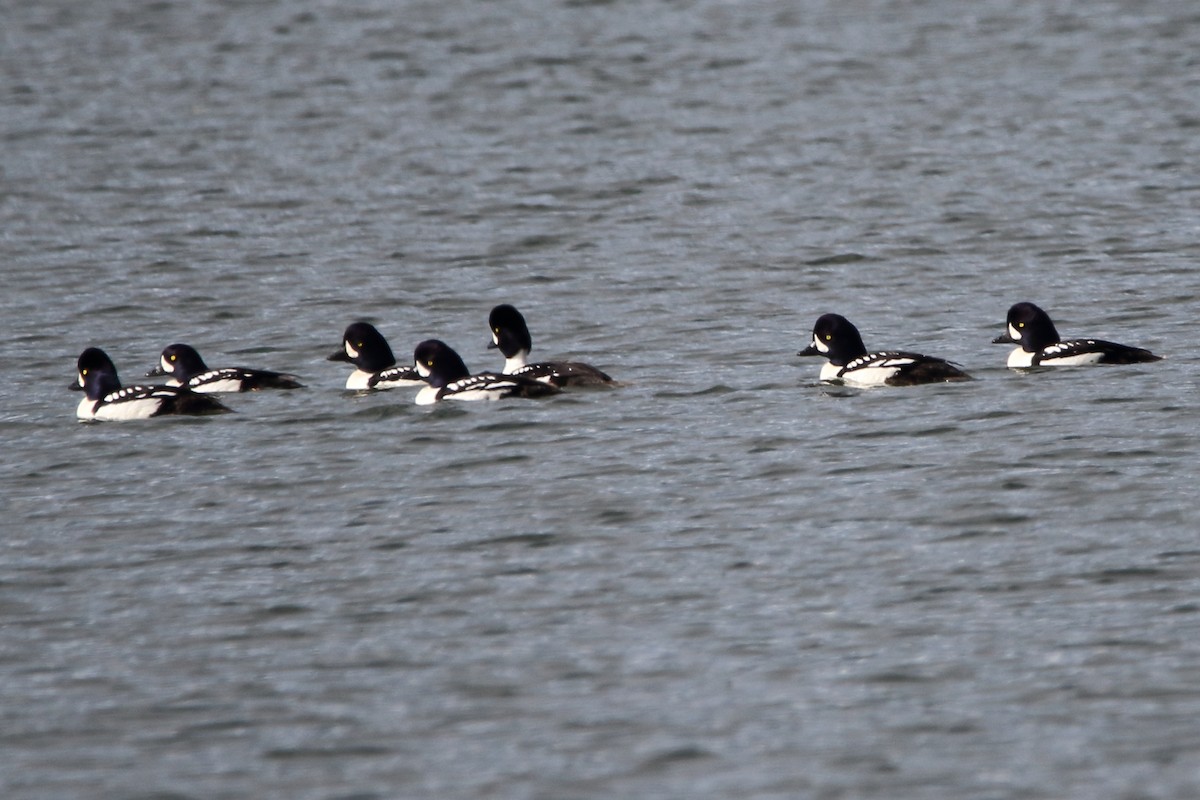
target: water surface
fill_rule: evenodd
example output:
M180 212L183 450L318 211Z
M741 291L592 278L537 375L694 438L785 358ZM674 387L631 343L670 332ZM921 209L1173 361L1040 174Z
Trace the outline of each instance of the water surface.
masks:
M6 797L339 798L866 797L1182 797L1200 793L1200 504L1196 503L1195 380L1200 15L1186 3L893 3L548 2L356 4L69 2L7 3L2 42L0 256L5 270L0 425L4 519L0 568L0 792ZM536 355L580 357L621 378L625 387L547 400L418 409L404 390L363 397L342 392L346 368L325 361L349 321L371 319L402 354L430 335L450 341L473 368L498 367L485 316L497 302L514 302L531 321ZM189 341L214 365L241 364L300 372L308 390L230 398L235 416L78 425L67 384L83 347L103 346L133 383L172 341ZM860 391L819 385L817 361L796 358L816 317L830 310L856 321L869 346L914 349L958 360L977 381L907 390ZM1167 354L1162 364L1011 374L993 339L1017 299L1047 307L1065 335L1105 336Z

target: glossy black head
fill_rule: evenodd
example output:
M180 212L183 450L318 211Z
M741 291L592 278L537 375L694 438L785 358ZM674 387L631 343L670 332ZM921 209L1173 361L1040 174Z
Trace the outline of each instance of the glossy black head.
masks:
M328 360L352 363L360 370L373 373L395 365L396 361L392 351L385 338L371 324L359 321L348 326L344 332L342 348L328 356Z
M1037 352L1050 345L1061 341L1058 333L1048 314L1034 303L1020 302L1011 306L1007 314L1007 323L1006 332L994 339L992 343L1018 343L1025 352Z
M493 341L488 348L498 348L506 358L511 358L523 350L526 354L532 350L531 336L524 317L513 305L502 304L493 308L489 316L489 325Z
M853 359L866 354L867 351L857 328L844 317L836 314L823 314L814 325L811 344L797 355L804 356L824 356L834 365L843 366Z
M159 366L146 373L147 376L170 375L183 384L194 376L206 372L208 368L197 351L189 345L178 343L167 346L161 353Z
M121 386L115 365L103 350L93 347L85 350L79 357L77 363L78 376L71 388L82 388L89 399L98 400L110 393L119 390Z
M424 340L416 347L414 353L414 365L421 377L435 388L441 388L455 381L468 377L470 373L460 356L450 347L440 340Z

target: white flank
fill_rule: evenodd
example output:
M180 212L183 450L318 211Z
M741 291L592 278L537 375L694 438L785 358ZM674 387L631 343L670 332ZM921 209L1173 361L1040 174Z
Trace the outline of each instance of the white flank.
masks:
M438 402L438 395L439 389L430 385L427 385L420 390L414 398L414 402L418 405L431 405Z
M195 379L189 382L189 388L198 393L229 393L240 392L241 388L241 380L236 378L225 378L223 379L210 379L205 382L199 382ZM205 376L196 376L202 380ZM168 385L179 385L177 383Z
M905 358L883 359L872 366L866 366L844 372L841 379L847 383L858 386L882 386L899 371L901 367L913 363L912 359Z
M1091 364L1098 363L1102 357L1102 353L1098 352L1089 352L1060 357L1055 357L1053 354L1056 346L1051 346L1043 349L1043 358L1039 365L1046 366L1070 366Z
M461 401L492 401L500 399L511 386L505 384L505 386L481 389L471 389L459 392L449 393L442 399Z
M1104 354L1094 351L1056 357L1054 353L1068 351L1079 342L1057 344L1048 346L1041 351L1041 359L1037 366L1073 366L1093 364L1100 362ZM1032 368L1035 354L1026 352L1020 348L1016 348L1010 354L1006 365L1011 368Z
M469 401L490 401L497 400L510 393L516 384L511 380L489 375L472 376L450 383L443 391L441 399L446 400Z
M399 378L392 380L379 380L372 388L376 390L387 390L400 387L413 386L424 386L428 385L425 381L412 379Z
M150 418L158 409L161 402L161 397L151 396L138 399L110 400L119 396L121 392L116 392L107 396L101 403L98 409L95 409L96 402L85 398L77 408L77 416L81 419L90 419L112 421L120 421Z

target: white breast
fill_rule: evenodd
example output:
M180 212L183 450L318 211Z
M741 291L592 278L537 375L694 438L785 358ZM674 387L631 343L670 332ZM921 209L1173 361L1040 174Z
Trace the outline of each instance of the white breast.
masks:
M1033 353L1026 352L1023 348L1017 347L1010 352L1007 361L1008 368L1027 368L1032 366Z
M840 372L842 368L827 361L822 365L819 377L821 381L833 381L840 380L839 372Z
M514 374L527 364L527 360L528 352L522 349L517 352L510 358L506 358L504 364L502 372L505 374Z
M427 384L415 395L414 402L418 405L430 405L438 402L438 395L439 389Z
M84 397L79 403L77 407L77 418L84 420L95 419L94 409L96 402L86 397Z
M369 389L368 382L373 374L357 369L348 377L345 388L349 390L365 390ZM350 349L348 343L346 348Z

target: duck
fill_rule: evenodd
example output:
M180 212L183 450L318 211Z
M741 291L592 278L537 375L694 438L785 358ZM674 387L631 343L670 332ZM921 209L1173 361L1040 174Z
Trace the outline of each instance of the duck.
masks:
M1019 302L1012 305L1007 312L1005 333L993 339L993 343L1009 343L1019 345L1008 355L1007 366L1011 368L1023 368L1096 364L1131 364L1157 361L1163 358L1143 348L1093 338L1061 339L1048 313L1032 302Z
M328 356L328 361L339 361L353 364L356 368L347 379L345 389L357 391L382 391L407 386L422 386L426 385L413 367L398 365L388 342L374 326L364 321L360 321L351 324L345 329L341 348Z
M858 386L904 386L970 380L970 376L955 364L944 359L906 351L868 351L857 328L846 317L828 312L819 317L813 326L811 343L798 356L820 356L827 359L820 372L820 380Z
M561 391L554 385L518 375L488 372L483 372L472 375L457 352L441 340L431 339L420 342L414 350L414 366L427 385L416 394L415 402L419 405L429 405L445 400L471 401L496 400L507 397L540 398L557 394Z
M584 387L613 386L617 382L604 372L586 363L571 361L560 361L528 363L528 356L532 349L532 339L524 316L511 304L501 304L494 307L489 314L489 326L492 338L489 349L499 349L505 358L502 373L508 375L517 375L561 387Z
M85 396L77 406L76 415L81 421L104 420L122 421L172 415L198 416L231 412L214 397L196 392L186 387L132 385L122 387L115 364L103 349L90 347L82 352L77 361L77 377L68 388L84 391Z
M243 367L209 369L196 349L186 344L176 343L168 346L161 352L159 365L146 373L147 377L169 375L168 386L184 386L198 393L229 393L276 389L288 390L303 388L297 376L289 374Z

